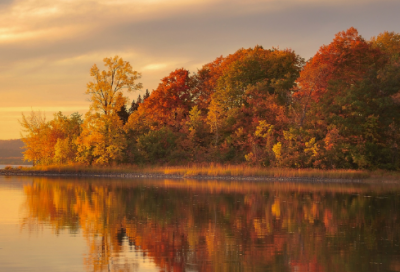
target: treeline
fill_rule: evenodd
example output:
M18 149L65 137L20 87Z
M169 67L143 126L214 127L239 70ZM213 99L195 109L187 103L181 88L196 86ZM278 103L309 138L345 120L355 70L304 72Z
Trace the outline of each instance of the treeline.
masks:
M73 163L109 165L115 163L154 164L180 164L190 162L248 163L255 165L289 167L388 169L400 169L399 147L400 139L400 33L384 32L368 41L359 35L355 28L337 33L331 44L322 46L312 59L306 61L292 50L266 49L260 46L240 50L225 57L219 57L193 74L183 68L175 70L162 80L158 87L144 98L140 97L130 105L122 92L139 90L143 86L136 81L142 76L131 68L129 63L118 57L104 59L106 70L101 72L95 64L91 70L92 82L88 83L86 93L90 96L92 104L84 119L76 113L68 117L58 112L52 121L46 121L40 113L32 112L30 116L23 116L21 123L25 131L24 141L26 145L25 158L37 164L68 164Z
M19 139L13 139L11 140L0 140L0 164L6 165L9 164L15 165L30 164L28 163L23 161L23 153L22 155L24 143Z
M23 154L22 154L24 143L19 139L14 139L10 140L0 140L0 158L13 157L21 157L22 159Z

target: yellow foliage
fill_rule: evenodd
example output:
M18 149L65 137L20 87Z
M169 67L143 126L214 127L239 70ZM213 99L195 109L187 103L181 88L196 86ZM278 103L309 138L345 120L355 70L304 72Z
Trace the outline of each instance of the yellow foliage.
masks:
M310 141L305 143L306 149L305 147L304 151L306 154L311 154L311 156L317 156L319 151L318 145L315 142L315 138L311 138L311 140Z
M281 142L278 142L278 143L274 145L272 149L274 153L276 158L278 161L281 160L282 156L282 146Z
M210 126L211 130L211 132L215 133L215 145L217 145L219 140L219 131L222 124L223 117L224 113L223 109L216 99L213 98L208 109L209 109L207 117L207 122Z
M142 88L142 83L136 83L134 82L142 76L137 71L133 71L130 63L117 56L113 58L104 58L104 64L108 70L100 71L95 63L91 69L90 74L94 79L94 81L87 84L86 94L90 94L90 98L92 102L91 106L91 110L98 111L106 115L113 114L121 108L121 102L122 92L125 88L128 92Z
M274 126L269 124L264 120L260 120L262 121L259 121L259 125L256 128L255 134L253 134L257 137L266 138L271 135L272 131L273 133Z
M108 165L114 161L121 159L126 145L126 140L125 135L123 132L122 122L117 115L108 115L92 114L89 112L86 116L83 126L82 134L77 139L78 152L77 161L86 164Z

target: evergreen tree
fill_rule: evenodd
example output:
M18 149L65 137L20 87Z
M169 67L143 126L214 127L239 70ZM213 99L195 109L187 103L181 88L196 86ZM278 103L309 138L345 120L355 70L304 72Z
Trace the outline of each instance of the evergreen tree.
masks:
M121 110L117 111L117 114L123 123L124 124L126 123L130 115L130 112L128 112L126 105L124 105L119 109Z
M143 98L143 103L144 101L145 100L150 96L150 94L148 90L147 88Z
M135 103L135 100L132 100L131 106L129 110L129 115L136 111L138 108L140 103L144 102L143 101L140 94L139 95Z

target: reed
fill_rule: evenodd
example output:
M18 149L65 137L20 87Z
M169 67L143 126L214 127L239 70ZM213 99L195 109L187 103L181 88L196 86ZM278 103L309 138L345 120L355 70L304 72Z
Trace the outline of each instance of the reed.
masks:
M288 177L324 178L345 179L358 179L367 178L371 175L368 171L362 170L331 170L309 169L274 168L267 168L244 165L229 165L215 164L211 163L211 164L194 165L174 167L165 167L164 174L175 174L182 175L186 177L203 176L233 176L256 177L262 177L260 176L281 178Z
M162 174L163 172L155 167L150 166L146 167L134 165L125 165L103 166L89 166L78 164L71 165L50 165L36 166L29 168L23 168L27 171L40 172L48 172L71 173L96 173L100 174L123 173L142 173L146 174L151 173L158 173Z
M207 164L191 164L184 166L150 166L128 165L117 165L104 167L96 166L88 166L76 164L74 165L57 165L37 166L29 168L22 168L21 171L48 172L71 173L94 173L101 174L124 173L151 174L157 174L176 175L186 177L206 176L215 177L227 176L240 177L264 177L287 178L297 177L310 178L352 179L363 179L370 178L372 172L365 170L351 170L347 169L331 170L309 169L273 168L267 168L244 165L245 164L237 165L209 163ZM387 177L389 171L373 172L373 174L376 178ZM400 179L400 173L394 171L393 175Z

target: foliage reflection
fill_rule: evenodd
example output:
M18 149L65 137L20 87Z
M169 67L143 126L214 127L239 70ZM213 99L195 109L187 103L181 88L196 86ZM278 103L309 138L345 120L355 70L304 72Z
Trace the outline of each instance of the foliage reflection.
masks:
M399 189L381 186L373 187L366 185L270 183L176 181L172 180L156 181L133 181L53 180L37 177L31 185L25 185L27 215L22 222L24 228L32 228L37 222L50 225L56 234L68 229L71 233L81 232L87 242L88 252L83 258L88 271L131 271L138 268L129 257L132 252L139 253L158 267L160 271L375 271L400 270L400 263L396 261L400 257L399 204Z

